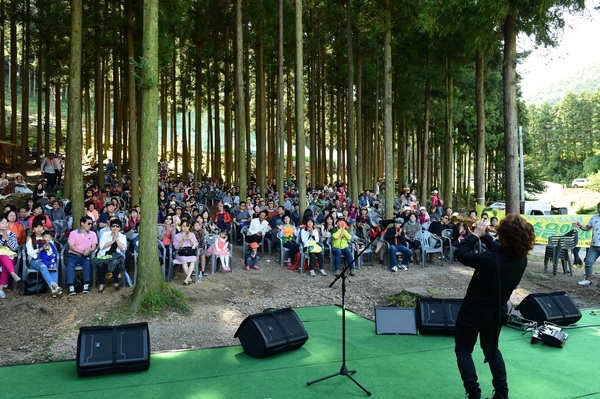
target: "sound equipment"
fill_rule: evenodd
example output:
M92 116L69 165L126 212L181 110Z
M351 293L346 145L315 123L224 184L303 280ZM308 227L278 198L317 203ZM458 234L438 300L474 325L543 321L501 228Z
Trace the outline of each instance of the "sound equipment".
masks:
M234 336L239 339L244 350L249 355L258 358L262 358L294 349L300 348L308 339L308 335L302 323L294 311L289 308L275 310L266 310L262 313L260 313L249 316L242 322Z
M414 308L382 307L375 307L375 314L376 334L417 334L416 320Z
M577 322L582 316L580 310L570 297L563 291L557 291L546 293L536 293L528 295L516 308L522 314L524 318L535 321L539 326L543 325L546 321L559 325L569 325Z
M455 331L457 317L462 303L462 299L447 299L425 298L418 298L417 306L418 328L420 334L453 335Z
M553 324L545 322L544 325L539 327L533 331L531 342L532 344L541 341L547 344L547 345L562 348L568 337L568 334L563 332L561 328Z
M112 326L80 327L77 348L77 372L79 377L147 370L150 366L150 348L148 324L144 322Z

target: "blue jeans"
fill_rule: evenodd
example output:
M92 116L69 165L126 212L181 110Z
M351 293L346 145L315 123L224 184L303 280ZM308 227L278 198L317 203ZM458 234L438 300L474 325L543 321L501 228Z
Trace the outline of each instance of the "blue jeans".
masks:
M58 270L49 271L47 266L39 259L31 259L29 262L29 266L34 269L38 271L42 276L46 282L49 288L52 289L52 283L58 284Z
M355 266L353 262L353 256L352 251L349 246L345 248L341 249L337 248L332 248L332 252L334 257L334 262L335 270L339 270L341 265L341 256L344 255L348 264L352 263L350 267L351 271Z
M88 285L91 280L91 262L89 257L80 256L75 254L68 253L66 261L66 265L67 285L73 285L75 278L75 269L76 265L80 265L83 267L83 271L84 283Z
M585 273L587 277L593 276L593 266L596 261L600 255L600 246L590 246L587 250L584 262L585 264Z
M409 261L413 254L413 252L409 249L403 245L399 244L400 245L394 245L390 244L389 252L390 262L390 267L393 267L397 265L396 256L396 252L401 252L403 256L402 259L402 265L408 265Z

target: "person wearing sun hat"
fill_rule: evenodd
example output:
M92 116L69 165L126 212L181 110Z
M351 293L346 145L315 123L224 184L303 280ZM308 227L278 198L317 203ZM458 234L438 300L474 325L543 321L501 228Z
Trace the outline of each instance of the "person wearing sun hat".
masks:
M257 242L253 242L249 244L249 248L246 254L245 261L245 270L249 271L251 269L260 270L259 264L260 258L257 253L257 249L259 248L259 244Z
M353 276L356 274L352 250L350 246L350 240L353 238L349 231L349 226L343 216L339 216L336 221L336 227L332 230L331 241L332 253L334 257L335 274L336 276L340 274L341 260L342 255L346 256L346 260L350 265L350 275Z

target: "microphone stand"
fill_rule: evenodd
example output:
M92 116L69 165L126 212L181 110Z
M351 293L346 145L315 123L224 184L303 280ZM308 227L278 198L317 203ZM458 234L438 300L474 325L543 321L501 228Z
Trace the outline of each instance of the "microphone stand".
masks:
M375 237L371 239L367 245L355 256L351 262L347 262L348 264L344 267L339 275L335 277L329 286L331 288L340 278L342 281L342 358L342 364L340 370L337 372L318 379L307 382L307 387L313 384L336 376L346 376L365 392L369 397L373 394L360 384L357 380L351 376L356 373L356 370L348 370L346 363L346 309L345 305L346 281L347 276L346 273L359 257L372 245L374 241L382 235L385 229L382 229Z

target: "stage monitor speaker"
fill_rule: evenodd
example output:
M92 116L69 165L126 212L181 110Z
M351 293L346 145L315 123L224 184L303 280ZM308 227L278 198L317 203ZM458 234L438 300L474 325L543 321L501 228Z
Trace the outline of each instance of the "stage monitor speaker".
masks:
M239 339L244 350L248 355L258 358L263 358L294 349L300 348L308 339L308 335L302 323L294 311L289 308L275 310L266 310L262 313L252 315L247 317L240 325L234 336Z
M536 293L528 295L516 308L521 314L523 318L535 321L540 326L546 321L555 324L563 326L569 325L575 323L580 320L582 316L580 310L570 297L563 291L545 293Z
M147 370L150 366L150 348L148 324L145 322L112 326L81 327L79 332L77 348L77 372L79 377Z
M415 315L415 308L383 307L375 307L375 314L376 334L417 334L416 320Z
M419 333L423 335L427 334L446 335L453 335L455 331L456 321L460 307L462 303L462 299L447 299L425 298L418 298L417 307L418 325Z

